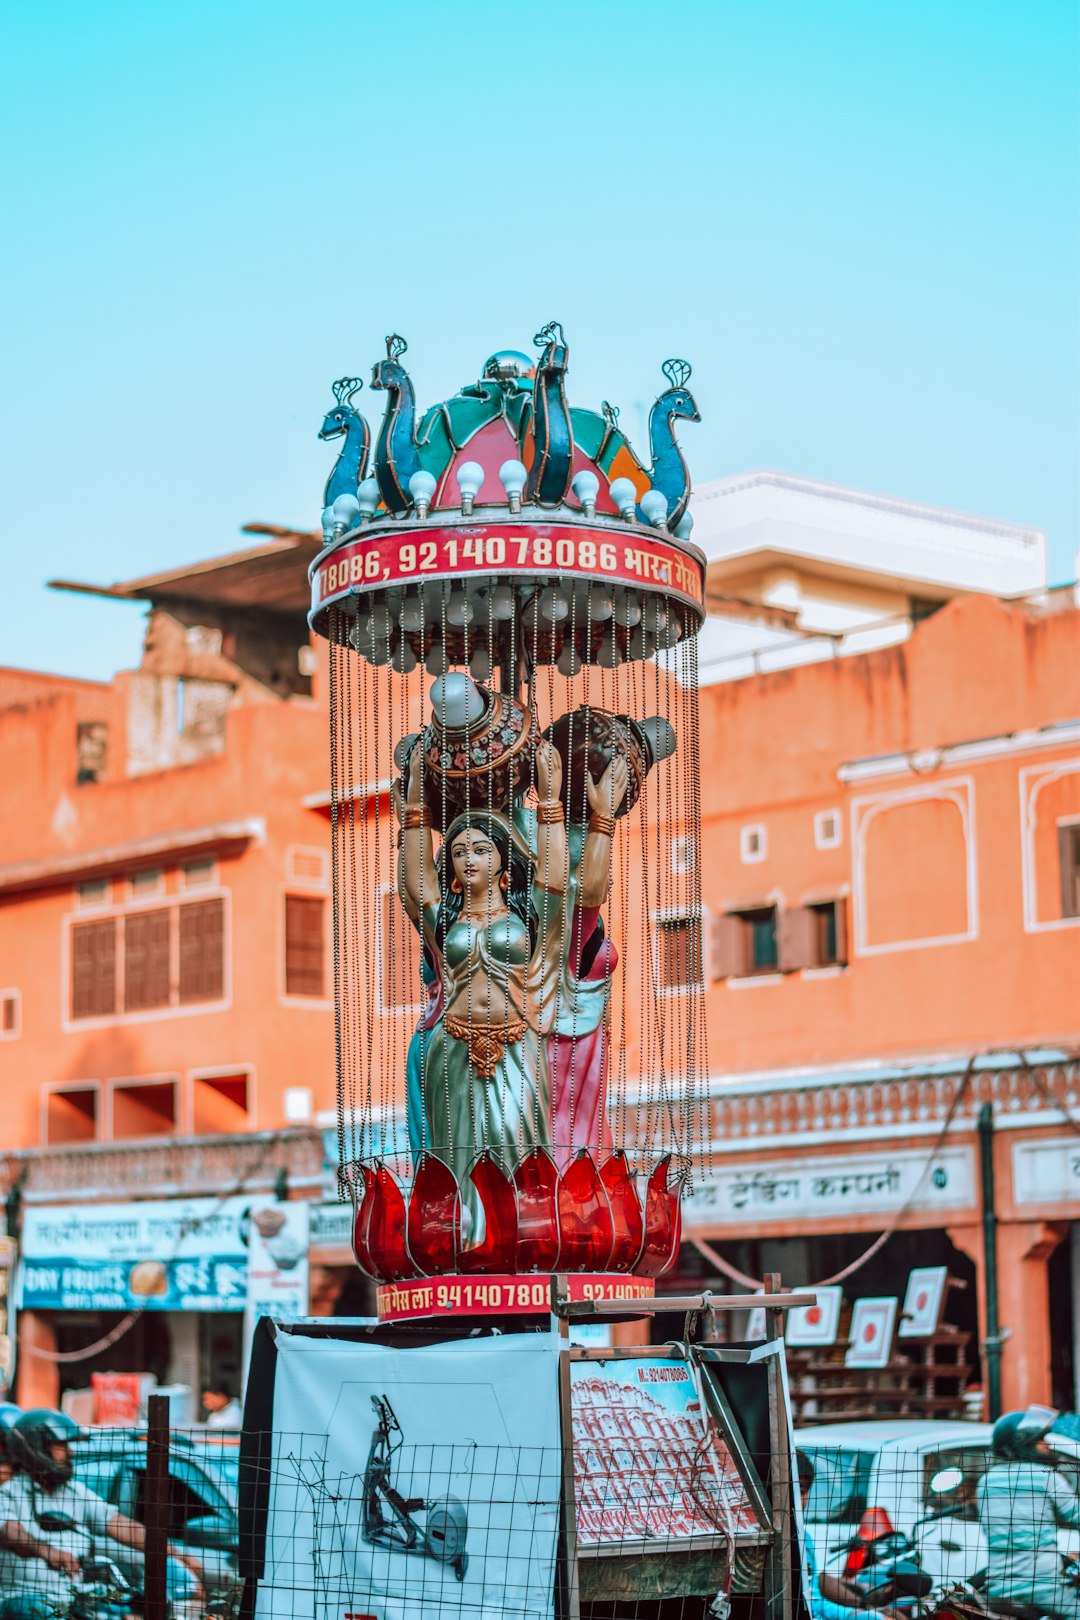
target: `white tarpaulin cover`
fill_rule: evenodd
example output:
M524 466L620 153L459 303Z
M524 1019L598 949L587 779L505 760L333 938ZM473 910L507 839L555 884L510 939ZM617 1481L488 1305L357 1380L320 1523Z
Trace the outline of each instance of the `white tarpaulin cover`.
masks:
M551 1617L561 1481L557 1338L549 1335L512 1335L404 1349L278 1333L273 1396L273 1447L264 1568L254 1608L258 1620L415 1620L419 1617Z

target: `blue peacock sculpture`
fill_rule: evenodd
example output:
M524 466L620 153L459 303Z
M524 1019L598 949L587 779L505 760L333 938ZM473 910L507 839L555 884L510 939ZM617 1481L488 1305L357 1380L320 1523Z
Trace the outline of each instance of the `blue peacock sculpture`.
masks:
M684 458L675 437L674 423L677 418L700 422L700 414L693 396L685 386L691 375L691 366L686 360L668 359L661 368L670 386L657 399L651 409L649 421L649 437L651 460L650 480L652 487L664 495L668 502L667 528L673 532L685 515L690 497L690 477ZM638 505L637 514L639 521L647 521Z
M386 338L387 358L376 363L373 369L371 388L388 392L387 405L380 428L375 454L375 474L382 499L388 510L395 514L407 513L412 504L408 480L422 468L416 438L416 400L410 376L399 360L407 350L407 343L399 334L392 334Z
M573 475L574 439L566 393L566 375L569 353L561 324L552 320L535 335L534 343L543 350L537 366L534 386L531 431L534 453L526 487L526 500L547 507L557 507L565 500Z
M331 507L336 498L343 494L356 495L358 485L366 475L371 436L368 422L350 402L363 386L361 378L343 377L332 384L337 405L325 415L318 437L327 442L344 436L344 442L325 486L323 507Z

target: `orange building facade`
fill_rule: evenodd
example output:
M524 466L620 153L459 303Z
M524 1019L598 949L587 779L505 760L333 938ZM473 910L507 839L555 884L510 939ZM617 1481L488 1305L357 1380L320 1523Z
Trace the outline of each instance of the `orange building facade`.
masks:
M987 1263L978 1114L991 1103L1003 1400L1074 1403L1080 1273L1080 687L1080 612L1067 594L1019 600L941 589L894 644L705 685L701 693L702 847L674 827L657 829L664 860L702 863L704 922L664 915L655 970L670 996L699 961L708 1009L708 1127L687 1209L678 1279L727 1289L726 1270L811 1285L855 1264L883 1230L894 1235L844 1282L848 1298L900 1293L911 1266L944 1264L967 1285L959 1318L985 1338ZM152 604L143 664L105 685L1 671L0 1092L5 1129L0 1171L13 1236L111 1202L282 1196L312 1203L311 1309L356 1314L368 1305L334 1201L334 1047L325 664L307 638L303 604L313 537L280 534L247 553L114 591ZM96 1366L151 1367L163 1381L239 1375L240 1309L146 1313L119 1340L81 1360L62 1360L110 1337L124 1311L43 1303L26 1281L41 1258L23 1244L17 1398L53 1402ZM377 1014L408 1027L405 982L389 921L371 956ZM639 1036L634 1005L615 1005L633 1075ZM638 943L625 939L625 983L636 983ZM385 815L384 782L356 786Z

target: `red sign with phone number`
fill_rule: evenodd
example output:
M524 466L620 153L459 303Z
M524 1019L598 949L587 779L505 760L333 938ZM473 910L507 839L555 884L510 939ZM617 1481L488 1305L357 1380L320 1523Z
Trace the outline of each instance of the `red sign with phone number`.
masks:
M374 591L388 586L475 575L550 574L610 579L614 582L667 592L701 608L704 598L704 560L667 537L636 526L617 529L506 523L432 528L376 528L342 544L316 564L312 577L312 615L319 614L335 601L359 591Z
M451 1312L478 1315L537 1314L551 1311L550 1277L534 1275L451 1275L377 1286L377 1313L380 1321L400 1321ZM654 1280L620 1275L570 1274L565 1279L570 1300L626 1300L628 1305L655 1297Z

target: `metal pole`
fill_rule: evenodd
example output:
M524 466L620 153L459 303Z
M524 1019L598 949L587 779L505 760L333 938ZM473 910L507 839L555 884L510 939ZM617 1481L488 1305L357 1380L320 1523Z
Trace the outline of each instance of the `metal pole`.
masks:
M166 1396L150 1395L148 1403L148 1420L145 1513L145 1569L144 1620L167 1620L167 1568L169 1489L169 1402Z
M999 1321L996 1228L995 1179L993 1154L994 1132L993 1105L987 1101L980 1110L978 1124L985 1271L986 1329L983 1342L985 1355L989 1420L994 1423L1001 1414L1001 1394L1000 1363L1003 1343Z
M768 1371L770 1447L770 1486L772 1501L773 1540L768 1553L765 1588L765 1609L767 1620L792 1620L792 1542L791 1457L788 1444L787 1413L778 1361L773 1357ZM769 1341L781 1340L783 1333L783 1316L771 1303L768 1296L782 1295L781 1274L768 1272L764 1278L766 1337Z

